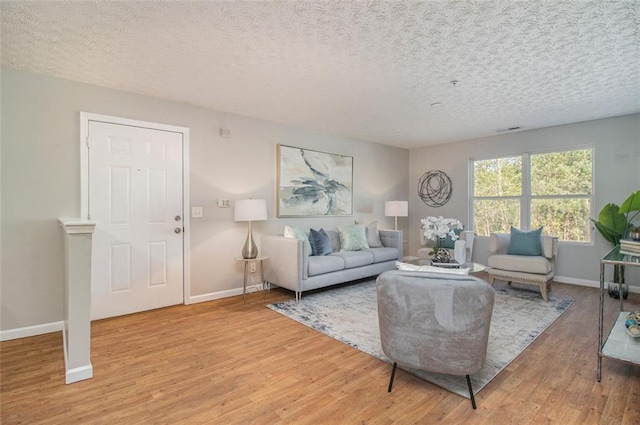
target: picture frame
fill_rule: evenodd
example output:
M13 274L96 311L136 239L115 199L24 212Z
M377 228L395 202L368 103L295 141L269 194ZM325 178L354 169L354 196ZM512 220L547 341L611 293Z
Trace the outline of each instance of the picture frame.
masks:
M277 217L286 217L348 216L353 215L353 157L349 156L284 145L277 145Z

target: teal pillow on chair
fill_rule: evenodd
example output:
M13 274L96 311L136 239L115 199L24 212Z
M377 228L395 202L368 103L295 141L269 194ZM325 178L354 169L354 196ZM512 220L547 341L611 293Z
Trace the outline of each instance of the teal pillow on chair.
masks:
M450 249L454 249L455 247L455 242L448 233L447 235L444 239L442 246L444 248ZM454 229L454 233L459 236L458 237L457 241L459 239L461 232L465 229Z
M543 228L541 227L536 230L528 232L521 231L511 226L511 236L510 243L507 254L512 255L534 256L538 256L542 255L541 236Z

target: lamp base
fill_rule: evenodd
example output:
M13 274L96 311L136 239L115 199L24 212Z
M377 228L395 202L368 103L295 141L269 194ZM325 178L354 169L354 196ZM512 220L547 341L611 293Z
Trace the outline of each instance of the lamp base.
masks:
M252 233L251 222L249 222L249 228L247 238L244 245L242 252L242 257L245 259L255 259L258 255L258 249L253 237Z

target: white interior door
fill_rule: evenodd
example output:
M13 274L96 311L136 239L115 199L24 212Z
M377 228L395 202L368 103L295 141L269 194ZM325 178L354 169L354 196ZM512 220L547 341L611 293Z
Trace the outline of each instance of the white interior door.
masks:
M99 319L183 303L183 195L182 174L183 137L181 133L90 120L88 125L89 147L89 215L97 224L93 238L91 319Z

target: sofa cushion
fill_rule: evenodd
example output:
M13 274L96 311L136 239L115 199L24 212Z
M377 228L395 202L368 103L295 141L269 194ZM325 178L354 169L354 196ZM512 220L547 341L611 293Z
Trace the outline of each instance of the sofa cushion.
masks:
M309 257L308 262L308 276L312 276L338 271L344 269L344 260L342 257L331 254L332 255L320 256L313 256Z
M547 258L540 256L507 255L506 255L493 255L488 258L488 267L504 270L538 274L546 274L551 272L552 268L551 263Z
M368 246L371 248L379 248L383 246L379 234L377 227L377 221L373 221L373 222L366 226L366 233Z
M343 226L337 226L340 239L340 244L341 250L348 251L355 251L364 250L369 248L366 235L365 226L362 224L353 224L355 225Z
M373 262L378 263L388 261L395 260L399 258L399 253L397 248L387 247L380 248L371 248L367 250L373 254Z
M325 230L321 228L319 231L313 230L315 229L310 229L309 239L311 246L313 256L317 256L328 255L333 252L329 238L329 237Z
M311 255L312 251L311 245L308 236L303 230L286 225L284 227L284 237L294 239L303 240L306 247L308 255Z
M344 262L344 268L346 269L364 266L368 265L373 263L373 254L369 251L341 251L332 253L331 256L337 256L342 258Z
M536 230L528 232L521 231L512 226L511 229L511 234L509 247L507 253L511 255L532 256L540 256L542 253L541 239L542 227Z

